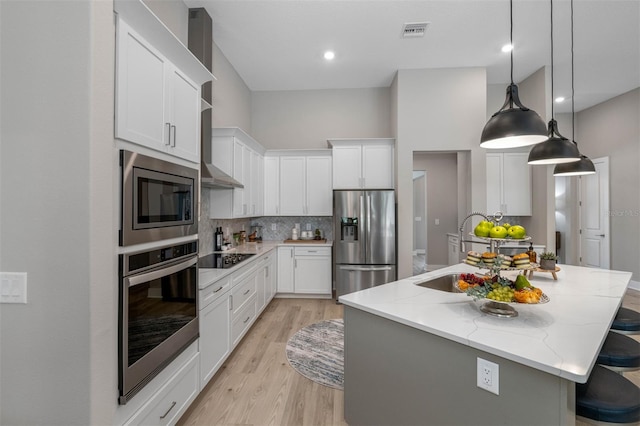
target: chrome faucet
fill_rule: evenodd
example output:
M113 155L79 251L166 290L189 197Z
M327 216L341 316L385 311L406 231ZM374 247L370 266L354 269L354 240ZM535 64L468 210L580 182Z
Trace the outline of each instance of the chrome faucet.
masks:
M490 221L488 216L482 213L478 212L473 212L467 216L462 222L459 228L459 236L460 252L462 253L466 252L464 244L466 242L474 243L479 241L468 240L464 240L463 237L464 227L468 219L474 216L480 216L484 218L485 220Z

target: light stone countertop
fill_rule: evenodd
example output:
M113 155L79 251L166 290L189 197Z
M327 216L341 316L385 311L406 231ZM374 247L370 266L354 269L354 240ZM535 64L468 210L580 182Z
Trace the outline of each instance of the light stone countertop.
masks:
M465 294L445 292L417 286L417 282L453 273L472 272L479 274L483 271L465 264L458 264L449 267L342 296L338 299L345 305L472 347L575 382L584 383L588 377L631 279L632 273L564 265L560 265L561 271L557 272L558 280L554 281L549 273L535 272L531 281L532 285L541 288L550 299L548 303L535 305L513 304L520 316L513 318L500 318L483 313L478 309L483 301L475 301Z
M198 268L198 285L200 290L204 289L215 282L244 267L249 265L263 255L275 249L280 246L321 247L332 247L333 241L328 241L325 243L285 243L282 241L264 241L260 243L250 242L235 247L229 250L218 252L219 253L253 253L255 256L231 268L225 269Z

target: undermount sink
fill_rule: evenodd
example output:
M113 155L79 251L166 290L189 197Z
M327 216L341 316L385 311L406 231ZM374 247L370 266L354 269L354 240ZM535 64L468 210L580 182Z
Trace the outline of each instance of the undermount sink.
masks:
M450 274L442 276L426 280L427 281L416 282L415 285L440 291L456 293L461 293L454 285L458 282L459 278L459 274Z

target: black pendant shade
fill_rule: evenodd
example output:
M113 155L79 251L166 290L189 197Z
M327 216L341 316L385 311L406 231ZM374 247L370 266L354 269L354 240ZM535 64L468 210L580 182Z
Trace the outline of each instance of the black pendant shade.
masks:
M554 176L558 177L563 176L577 176L593 174L596 172L595 167L592 161L585 155L581 155L580 160L576 162L557 164L554 169Z
M548 139L534 146L529 153L528 164L533 165L545 165L567 163L575 162L580 160L580 154L576 144L570 141L559 133L557 129L557 123L554 118L549 122L548 135Z
M580 160L574 162L557 164L554 169L554 176L557 177L566 176L564 177L588 175L596 173L595 167L592 161L586 156L580 153ZM574 81L574 50L573 46L574 42L574 25L573 0L571 0L571 75L572 111L572 135L575 135L575 107L574 102L575 98ZM577 143L574 139L573 143L577 146Z
M543 141L547 138L546 134L547 130L543 120L536 112L523 106L520 101L518 95L518 89L515 84L511 84L507 87L505 102L501 109L492 116L485 126L482 133L480 146L484 148L493 149L497 149L510 148L533 145Z

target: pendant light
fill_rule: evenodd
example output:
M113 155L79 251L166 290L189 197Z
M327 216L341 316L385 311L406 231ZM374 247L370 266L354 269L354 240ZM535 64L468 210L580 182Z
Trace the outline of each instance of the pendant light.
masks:
M595 167L592 161L585 155L581 154L580 156L580 160L576 162L557 164L554 169L554 176L575 176L595 174ZM577 143L575 140L575 111L574 98L575 94L574 87L574 21L573 0L571 0L571 58L572 106L572 139L577 147Z
M512 47L510 52L511 82L506 91L506 99L500 110L493 115L486 124L482 132L480 145L482 148L495 149L511 148L534 145L545 140L547 133L543 119L534 111L522 105L518 95L518 87L513 81L513 0L510 0L510 42Z
M560 134L557 127L557 123L554 117L554 109L553 105L554 91L554 70L553 39L553 0L550 0L551 8L551 99L551 119L548 125L548 139L534 146L529 154L528 160L528 164L533 165L545 165L575 162L580 161L580 154L576 145Z

